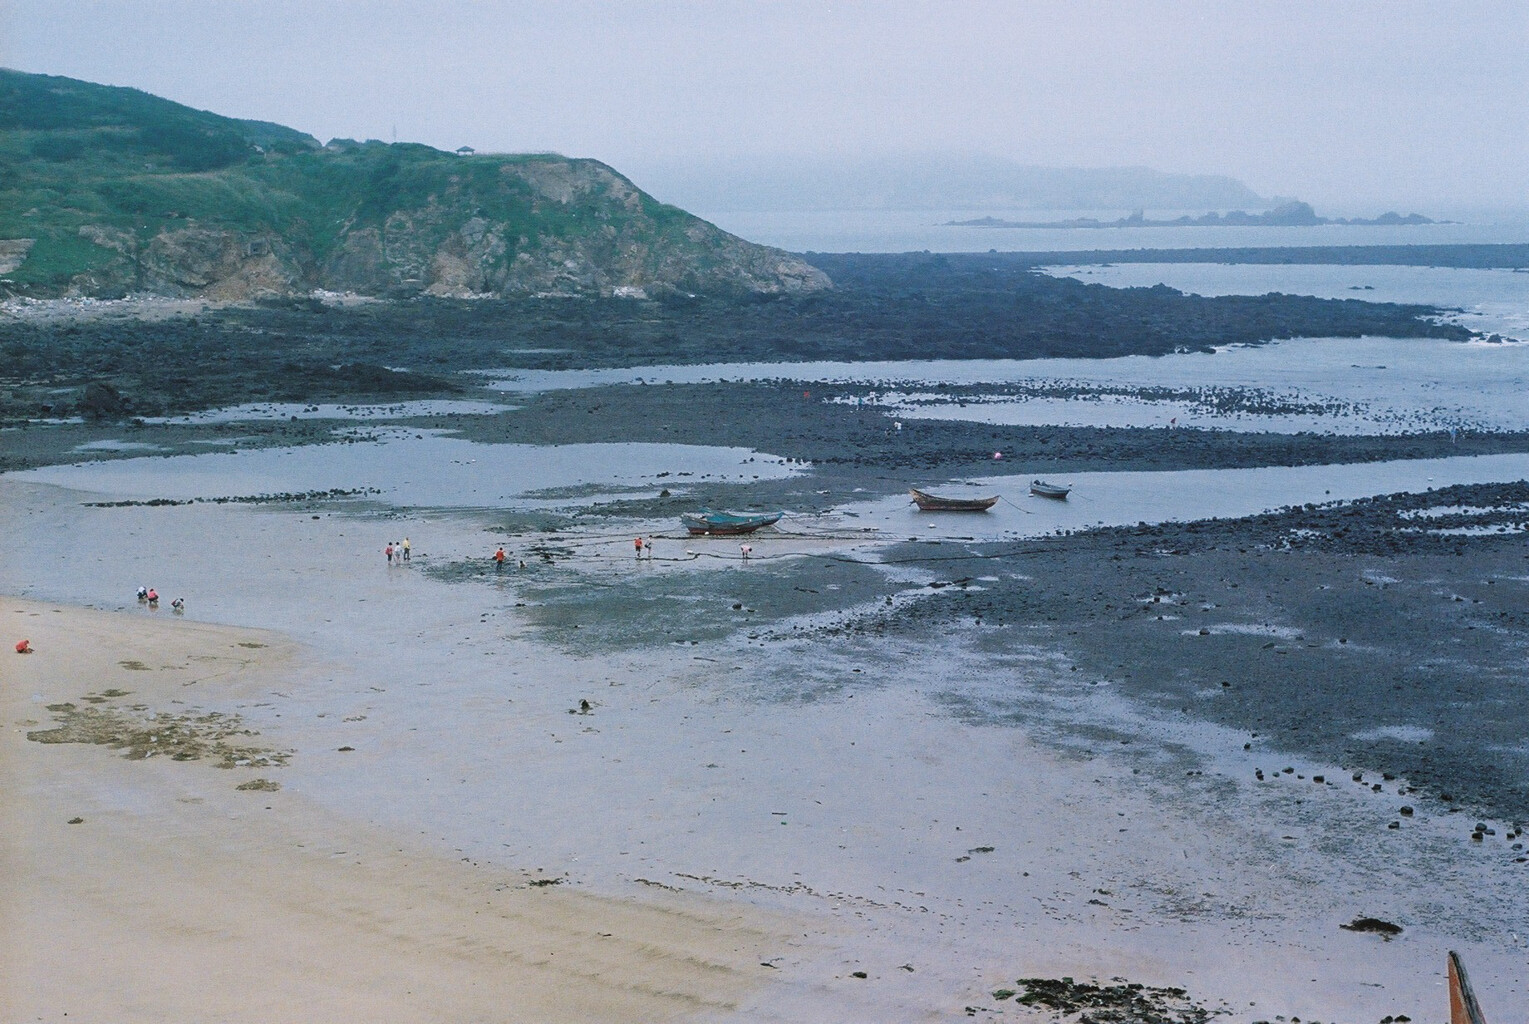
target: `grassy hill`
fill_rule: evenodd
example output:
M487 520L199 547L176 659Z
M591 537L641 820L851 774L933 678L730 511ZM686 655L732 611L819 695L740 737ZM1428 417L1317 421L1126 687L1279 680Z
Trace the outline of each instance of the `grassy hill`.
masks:
M29 295L150 293L232 299L304 293L321 288L380 295L434 294L447 296L594 295L681 292L716 294L806 292L829 286L824 274L786 253L745 242L677 208L659 203L605 164L553 155L460 156L420 145L337 140L326 146L290 127L205 113L135 90L0 69L0 288Z

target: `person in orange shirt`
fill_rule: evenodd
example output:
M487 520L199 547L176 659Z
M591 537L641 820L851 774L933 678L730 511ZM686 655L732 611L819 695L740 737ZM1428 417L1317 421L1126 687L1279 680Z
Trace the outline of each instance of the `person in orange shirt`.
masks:
M507 557L502 545L496 551L492 557L496 565L496 571L502 571L503 565Z

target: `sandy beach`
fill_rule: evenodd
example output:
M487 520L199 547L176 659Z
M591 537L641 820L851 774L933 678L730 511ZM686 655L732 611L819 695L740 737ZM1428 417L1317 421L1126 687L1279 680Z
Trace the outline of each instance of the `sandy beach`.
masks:
M175 760L175 747L132 760L110 746L28 742L50 723L48 705L120 710L123 721L148 723L186 707L217 708L284 684L301 649L267 632L167 621L7 599L0 606L7 625L28 635L36 654L6 659L3 764L5 857L0 999L6 1019L127 1021L360 1019L386 1021L494 1019L541 1020L661 1020L727 1013L759 987L760 959L794 943L791 916L658 891L639 903L536 884L536 874L449 857L404 838L338 818L294 794L240 786L280 779L279 769ZM241 737L256 747L275 737Z

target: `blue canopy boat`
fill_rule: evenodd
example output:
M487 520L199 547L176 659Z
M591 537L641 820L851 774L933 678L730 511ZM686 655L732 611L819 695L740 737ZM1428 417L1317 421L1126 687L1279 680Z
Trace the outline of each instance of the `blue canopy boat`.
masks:
M693 513L681 514L681 522L692 535L735 535L751 533L762 527L772 525L782 518L783 512L748 514L736 514L703 508Z

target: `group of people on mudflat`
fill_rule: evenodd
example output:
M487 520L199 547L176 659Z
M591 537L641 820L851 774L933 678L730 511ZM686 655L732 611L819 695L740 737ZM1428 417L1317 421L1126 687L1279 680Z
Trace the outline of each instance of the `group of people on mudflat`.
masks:
M158 609L160 598L155 588L140 585L136 592L137 601L151 609ZM184 612L184 598L177 597L170 602L171 609L178 614Z
M395 559L398 564L412 560L412 549L410 539L406 536L399 542L389 541L384 549L386 560L389 565L395 564Z

